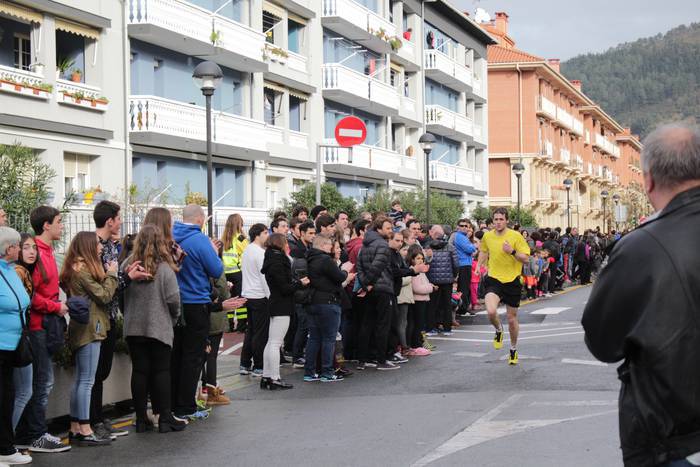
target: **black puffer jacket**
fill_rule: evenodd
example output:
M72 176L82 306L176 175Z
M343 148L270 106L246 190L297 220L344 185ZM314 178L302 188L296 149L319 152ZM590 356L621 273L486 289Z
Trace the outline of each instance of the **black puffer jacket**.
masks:
M269 304L270 316L291 316L294 310L294 292L304 286L296 279L294 279L292 275L290 258L282 251L271 248L266 248L263 265L261 271L265 276L266 281L270 290Z
M434 240L429 244L429 248L432 249L432 258L430 262L430 269L427 274L428 280L435 285L447 285L453 283L458 274L459 268L459 262L457 253L455 248L446 241L438 240Z
M700 254L695 246L700 236L700 188L694 188L676 196L658 215L617 242L611 252L607 266L601 272L586 305L582 319L588 347L597 359L611 363L625 360L617 370L622 383L619 401L620 435L624 461L626 466L654 466L685 457L700 450L700 372L697 367L700 349Z
M394 288L394 281L391 269L391 251L387 241L377 231L368 231L365 236L362 247L359 253L356 268L360 283L364 289L373 285L374 291L379 292L393 294Z
M334 304L341 305L343 289L342 284L347 277L347 272L340 269L333 258L328 254L316 248L310 248L307 254L308 274L310 281L310 285L314 290L312 304Z

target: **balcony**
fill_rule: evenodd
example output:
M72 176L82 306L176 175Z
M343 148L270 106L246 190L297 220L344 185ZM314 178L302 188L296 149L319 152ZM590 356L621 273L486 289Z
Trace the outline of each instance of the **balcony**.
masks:
M271 125L267 125L265 129L265 138L270 156L305 161L309 162L309 147L308 134Z
M616 158L620 158L620 150L618 145L609 141L606 137L603 136L598 133L595 134L594 146L598 147L602 151Z
M366 7L352 0L323 0L322 21L322 26L346 38L359 43L372 50L382 53L387 53L391 51L389 39L396 36L396 28L393 23Z
M425 121L427 127L427 131L459 141L467 141L473 138L473 124L472 120L465 116L459 114L439 105L425 105L426 118Z
M325 64L323 68L322 84L323 96L337 102L375 114L384 116L397 115L399 106L399 96L396 89L390 85L339 64Z
M545 97L540 95L541 96L537 96L537 115L546 117L550 119L556 119L556 114L557 108L550 100Z
M429 172L431 184L435 184L438 188L444 188L462 192L467 186L471 187L475 187L474 182L474 171L464 167L437 161L431 161L429 167Z
M43 76L39 74L15 68L0 65L0 92L33 98L47 100L51 98L52 90L52 86L46 83Z
M584 134L584 130L583 121L580 120L574 117L572 119L572 132L577 135L579 136L583 136Z
M400 105L398 115L393 117L393 120L397 122L402 123L414 128L422 126L421 115L421 111L417 106L415 99L405 96L400 96Z
M102 94L100 88L80 83L58 79L55 86L58 98L58 103L83 108L100 112L105 112L109 106L108 100Z
M129 118L130 138L132 143L203 153L206 153L206 113L204 107L184 103L154 96L131 96L129 100ZM267 159L268 155L266 144L266 126L264 122L222 112L214 111L212 119L212 140L215 146L215 152L219 155L254 160Z
M584 167L584 163L582 158L579 154L574 154L572 160L572 165L575 171L579 172L579 173L583 171Z
M310 80L307 64L308 62L307 57L281 48L269 43L265 43L264 59L269 68L267 74L271 79L282 84L299 89L306 92L315 92L316 88L309 84Z
M561 126L568 130L573 129L573 116L565 110L560 107L556 107L556 122Z
M563 165L567 165L566 166L570 165L571 159L571 155L569 150L561 147L560 152L560 157L558 162Z
M431 79L451 88L462 92L470 90L472 86L472 70L444 53L436 49L425 50L424 63L424 72L426 77Z
M554 151L552 142L548 141L544 141L543 143L542 141L542 146L540 151L540 155L541 157L551 159L553 156Z
M129 0L129 19L128 32L130 37L150 43L191 56L200 56L205 57L227 67L246 72L258 72L267 71L267 65L263 58L265 39L264 34L233 20L220 16L182 0Z
M550 183L540 182L537 184L535 196L536 201L551 201L552 198L551 187Z
M487 95L485 87L482 82L481 78L474 72L472 79L472 86L474 95L486 99Z
M402 45L397 51L392 51L392 59L399 63L404 67L406 71L411 72L419 71L420 67L420 60L417 53L417 49L418 49L412 40L407 40L404 38L400 38Z
M409 178L415 180L420 179L416 157L407 157L388 149L365 145L353 146L352 152L348 148L327 147L322 149L323 153L324 171L351 176L364 176L379 180L394 179L398 177ZM326 144L336 144L334 140L326 140Z
M590 131L589 130L585 130L584 133L584 142L586 145L590 145L591 143Z
M486 145L487 143L487 139L482 125L474 123L473 126L473 137L475 142L480 143Z

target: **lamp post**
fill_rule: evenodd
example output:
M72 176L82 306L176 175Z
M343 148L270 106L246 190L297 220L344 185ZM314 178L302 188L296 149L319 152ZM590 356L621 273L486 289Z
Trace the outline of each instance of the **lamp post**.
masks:
M210 236L214 236L212 177L213 168L212 159L211 110L211 98L223 77L222 69L215 63L211 61L204 61L195 67L192 76L195 84L202 92L205 97L206 103L206 141L207 163L207 203L208 225L208 232Z
M603 232L607 234L608 228L606 213L606 201L609 195L608 191L607 190L603 190L600 194L602 200L603 208Z
M616 193L612 197L613 200L615 205L615 231L619 230L617 218L618 207L620 199L620 195Z
M430 154L436 139L431 133L425 132L419 139L419 143L425 155L425 176L426 198L426 224L430 225L430 176L429 172L430 168Z
M567 227L571 227L571 222L570 201L570 190L573 184L572 180L568 178L566 178L563 182L564 187L565 185L567 196Z
M517 179L517 218L518 224L521 224L521 211L522 193L521 178L525 170L525 166L519 162L512 165L512 171L515 175Z

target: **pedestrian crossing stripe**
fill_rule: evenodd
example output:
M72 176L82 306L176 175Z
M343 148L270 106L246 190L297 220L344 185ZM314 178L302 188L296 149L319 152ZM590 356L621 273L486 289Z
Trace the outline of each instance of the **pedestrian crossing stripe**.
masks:
M546 307L548 308L544 308L536 310L530 313L530 314L535 315L555 315L570 309L570 307Z

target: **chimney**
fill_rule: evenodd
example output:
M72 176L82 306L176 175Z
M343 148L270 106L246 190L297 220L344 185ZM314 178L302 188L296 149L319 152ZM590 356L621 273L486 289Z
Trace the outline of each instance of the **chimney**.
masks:
M509 34L508 33L508 19L509 17L506 12L496 12L495 15L496 17L495 22L495 26L497 30L505 35Z
M571 80L571 84L580 92L582 92L582 85L580 80Z
M560 72L560 59L556 58L552 58L554 59L548 59L548 63L556 72Z

